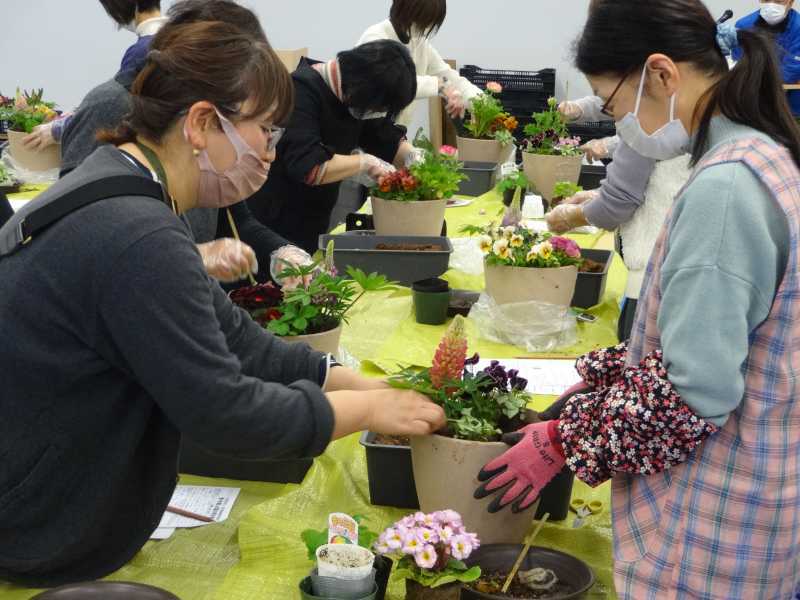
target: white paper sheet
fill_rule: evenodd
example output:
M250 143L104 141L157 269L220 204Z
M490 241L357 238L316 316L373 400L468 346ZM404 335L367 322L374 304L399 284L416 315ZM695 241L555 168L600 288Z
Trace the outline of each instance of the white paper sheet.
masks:
M168 505L211 518L217 523L227 519L240 492L240 488L178 485ZM171 535L176 528L193 528L210 524L198 520L169 512L165 512L158 527L150 539L165 539Z
M496 359L508 369L517 369L521 377L528 380L527 391L532 394L547 395L561 395L570 387L581 380L581 379L574 367L574 359L564 360L522 359ZM488 367L493 359L481 360L475 368L476 372Z

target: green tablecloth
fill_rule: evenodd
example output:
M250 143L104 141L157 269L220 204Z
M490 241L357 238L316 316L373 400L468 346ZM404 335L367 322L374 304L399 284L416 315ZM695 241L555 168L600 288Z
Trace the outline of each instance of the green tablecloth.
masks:
M403 515L405 511L369 505L365 455L355 435L331 444L326 454L317 460L301 486L281 485L181 476L181 484L224 485L243 488L228 521L190 530L179 530L168 540L148 543L131 562L108 579L142 582L165 588L185 600L273 600L297 598L296 585L311 567L298 534L307 527L323 528L328 512L337 511L367 515L372 529L381 529ZM355 308L343 336L343 348L364 363L364 372L378 375L384 370L394 370L397 364L428 365L444 328L417 325L411 317L411 301L408 289L371 296ZM599 581L588 598L614 598L611 564L610 491L608 484L593 490L576 481L574 496L604 501L606 512L592 517L581 529L571 529L571 517L565 523L547 523L537 539L537 545L555 548L580 557L592 566ZM618 313L617 304L625 283L624 267L616 261L609 278L604 302L590 311L600 317L597 323L580 326L578 346L560 351L565 356L575 356L592 348L616 343L614 326ZM492 192L467 207L448 209L447 218L451 233L468 223L477 223L493 218L502 205ZM470 349L490 358L526 355L521 350L478 340L475 330L470 330ZM28 600L37 592L0 583L0 600ZM447 276L455 287L481 289L482 279L450 271ZM389 600L403 599L403 582L392 580ZM593 247L601 236L575 236L583 247ZM540 396L535 403L540 409L553 399Z

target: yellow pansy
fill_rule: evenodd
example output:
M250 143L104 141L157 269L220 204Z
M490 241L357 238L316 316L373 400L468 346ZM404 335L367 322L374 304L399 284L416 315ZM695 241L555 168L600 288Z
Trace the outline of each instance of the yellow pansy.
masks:
M513 234L510 240L510 246L514 248L519 248L523 246L524 242L524 240L522 236L517 234Z
M495 242L493 246L493 251L495 255L502 259L508 259L510 255L509 245L508 240L504 239L500 239Z
M515 227L511 226L506 227L502 228L502 232L503 238L510 241L515 232Z
M492 250L493 242L492 238L487 235L483 235L479 240L479 245L480 249L484 254L488 254Z
M546 260L552 256L553 251L553 247L549 240L537 245L538 249L537 254L542 258Z

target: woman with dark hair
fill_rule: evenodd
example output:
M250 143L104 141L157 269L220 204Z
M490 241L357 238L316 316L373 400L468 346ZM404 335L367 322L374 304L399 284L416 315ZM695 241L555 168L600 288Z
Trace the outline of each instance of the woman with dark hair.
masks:
M800 133L788 106L771 41L752 31L738 31L741 59L730 72L723 51L728 44L701 0L598 0L577 45L577 64L616 121L621 139L644 156L662 160L691 151L694 173L668 215L648 266L630 344L593 353L577 361L584 383L574 396L565 398L556 418L526 427L513 437L519 443L482 472L478 497L501 490L493 508L512 503L519 508L530 505L546 482L566 464L590 486L612 479L616 591L623 600L675 598L784 600L793 597L800 581L797 542L800 537L800 407L796 374L800 343Z
M430 39L438 32L445 20L447 8L446 0L393 0L388 19L368 28L358 41L358 45L384 39L398 41L406 45L416 66L417 78L417 89L416 100L425 99L441 95L447 102L447 113L454 117L462 117L470 100L482 92L448 65L432 45ZM407 127L411 125L413 118L413 106L401 112L397 122Z
M324 62L303 59L292 76L295 92L295 105L285 133L277 147L277 157L272 167L270 178L262 189L247 201L251 211L265 225L311 254L317 250L319 234L326 233L342 180L355 177L365 184L375 183L380 176L408 163L415 155L413 146L405 140L406 129L395 124L396 116L412 102L416 93L415 68L407 49L398 42L377 41L339 53L336 59Z
M154 41L148 61L132 87L132 112L121 128L75 170L26 206L0 229L0 338L0 380L4 385L0 408L0 579L37 587L104 577L131 559L155 529L176 485L178 446L182 435L212 451L237 457L262 459L319 456L331 440L367 428L386 433L424 435L445 425L442 410L417 393L395 391L382 382L368 380L303 345L289 345L272 336L232 304L216 282L209 278L193 240L178 215L196 206L223 207L243 200L266 180L280 131L273 126L292 110L292 81L272 48L230 24L214 21L164 27Z

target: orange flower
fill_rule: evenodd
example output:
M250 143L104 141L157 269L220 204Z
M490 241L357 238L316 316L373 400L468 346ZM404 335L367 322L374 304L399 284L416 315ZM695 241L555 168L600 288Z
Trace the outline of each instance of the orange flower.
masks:
M507 117L504 122L504 126L510 133L516 130L518 126L518 122L516 118L512 116Z

